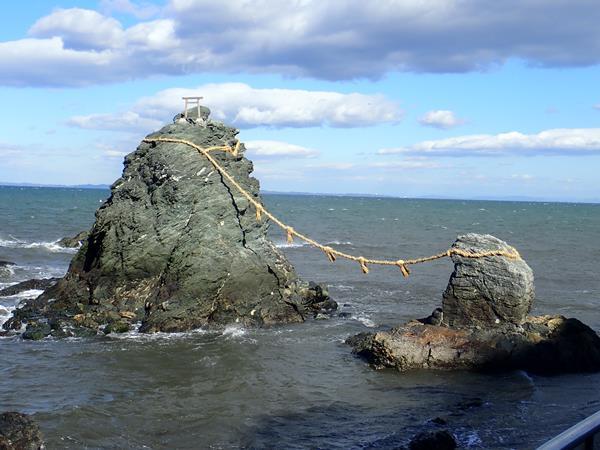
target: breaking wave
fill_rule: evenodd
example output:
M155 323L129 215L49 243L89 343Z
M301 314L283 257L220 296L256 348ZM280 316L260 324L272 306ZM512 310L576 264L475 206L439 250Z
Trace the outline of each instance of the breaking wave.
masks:
M58 240L50 242L29 242L21 240L14 238L8 240L6 239L0 239L0 247L11 248L36 249L45 249L53 253L76 253L78 250L78 248L69 248L63 247L58 244Z

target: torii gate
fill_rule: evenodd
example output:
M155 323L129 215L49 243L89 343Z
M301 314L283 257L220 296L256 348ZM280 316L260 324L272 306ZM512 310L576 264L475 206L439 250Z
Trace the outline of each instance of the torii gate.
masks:
M189 96L187 97L185 96L181 98L183 99L185 103L184 110L184 118L187 119L188 117L188 105L195 106L196 104L197 108L198 120L199 120L201 116L200 111L200 100L204 98L200 96Z

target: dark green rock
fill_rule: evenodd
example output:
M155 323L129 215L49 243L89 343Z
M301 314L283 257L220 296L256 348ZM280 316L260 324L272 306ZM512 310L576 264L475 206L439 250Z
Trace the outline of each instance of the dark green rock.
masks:
M87 240L89 233L88 231L83 231L71 237L65 237L58 241L58 245L62 247L69 248L77 248L81 246L85 240Z
M6 326L18 330L20 323L45 318L59 318L74 327L95 329L105 322L110 312L120 314L126 324L141 322L141 332L182 331L205 326L234 323L259 326L303 321L303 311L296 273L284 257L266 237L269 224L265 221L257 222L254 210L246 199L217 172L209 161L192 148L183 144L142 142L136 150L125 158L123 175L112 185L110 198L96 211L96 221L73 260L65 277L34 300L28 301L18 312L18 319L8 321ZM234 144L238 130L215 122L191 123L177 118L175 122L152 134L150 138L167 137L189 140L203 147ZM252 163L243 156L244 146L237 157L228 152L216 151L211 154L256 200L261 201L258 181L250 176L253 170ZM333 308L331 301L326 307Z
M467 327L478 326L487 327L502 326L507 323L519 325L525 321L535 299L533 271L523 259L511 259L500 256L480 258L469 258L453 255L452 257L455 267L443 296L443 322L452 327ZM452 247L472 252L481 252L499 250L513 252L514 248L494 236L471 233L458 237Z
M117 321L115 322L110 323L104 328L104 332L105 334L116 333L124 333L129 331L129 325L127 322L121 321Z
M23 339L32 340L40 340L50 335L52 331L51 327L48 323L40 322L36 322L36 323L28 325L25 331L22 335Z

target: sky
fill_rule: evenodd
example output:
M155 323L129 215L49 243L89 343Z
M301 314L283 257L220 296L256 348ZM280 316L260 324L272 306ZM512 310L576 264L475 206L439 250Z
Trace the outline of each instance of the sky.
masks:
M69 1L39 1L3 3L0 33L0 183L111 184L122 172L124 155L133 152L143 137L170 122L183 108L182 95L199 95L212 112L211 118L237 127L264 191L379 194L404 197L519 198L566 201L600 201L600 3L596 0L403 0L356 1L318 0L243 0L223 2L204 0L139 1L127 0Z

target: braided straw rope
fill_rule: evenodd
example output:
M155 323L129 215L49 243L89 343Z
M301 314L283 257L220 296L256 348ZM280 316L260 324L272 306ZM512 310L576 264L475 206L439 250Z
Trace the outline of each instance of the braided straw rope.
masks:
M330 261L334 262L338 257L353 261L358 262L363 273L369 273L369 265L397 266L404 277L408 277L410 273L408 266L427 262L455 255L468 258L479 258L495 256L501 256L513 259L521 259L517 251L496 250L481 252L471 252L456 248L451 248L445 251L431 256L411 259L385 260L368 258L352 255L322 244L297 231L292 227L284 223L271 213L249 193L210 155L210 151L220 151L229 152L237 157L241 143L237 141L234 147L224 145L220 146L201 147L187 140L172 138L157 137L143 139L143 142L151 143L164 142L182 144L189 146L195 149L209 161L221 175L242 194L255 209L257 222L264 215L286 232L288 243L292 243L295 237L323 251Z

